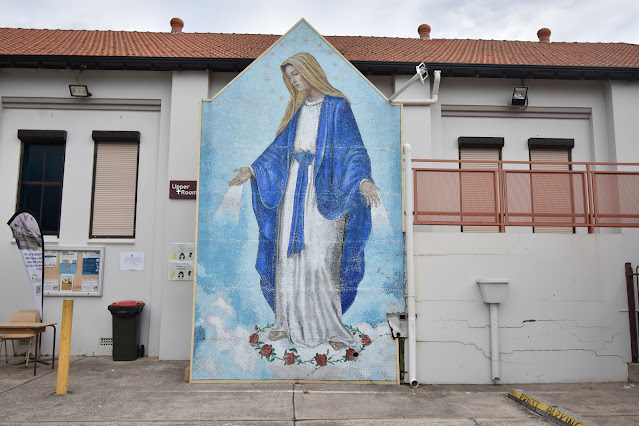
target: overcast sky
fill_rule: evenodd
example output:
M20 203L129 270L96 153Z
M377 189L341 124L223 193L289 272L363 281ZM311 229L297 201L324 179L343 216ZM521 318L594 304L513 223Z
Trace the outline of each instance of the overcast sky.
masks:
M261 0L105 0L0 0L0 27L63 29L146 31L161 32L170 31L169 20L179 16L185 23L184 32L206 32L283 34L303 17L322 35L337 35L395 37L417 37L417 27L426 22L432 27L431 38L481 39L537 41L536 31L546 26L552 30L551 42L623 42L639 44L639 0L426 0Z

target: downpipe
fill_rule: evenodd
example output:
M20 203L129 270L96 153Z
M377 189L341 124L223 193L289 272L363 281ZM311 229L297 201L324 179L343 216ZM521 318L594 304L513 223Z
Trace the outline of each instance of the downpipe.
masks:
M489 303L490 313L490 323L491 345L491 375L493 383L498 384L500 381L500 374L499 367L500 363L499 340L498 334L499 326L498 313L499 303Z
M389 99L393 104L400 104L408 106L427 106L432 105L438 102L438 94L441 78L441 70L436 70L433 72L434 78L433 86L430 99L416 99L396 100L396 97L408 87L408 85L412 84L415 80L412 79L403 87Z
M410 144L406 143L404 146L404 155L405 167L404 171L405 185L404 184L405 214L406 270L406 292L408 335L408 382L412 388L417 388L419 385L416 376L417 365L416 360L416 332L415 328L416 318L414 274L413 224L414 220L413 205L414 203L412 163L412 152Z

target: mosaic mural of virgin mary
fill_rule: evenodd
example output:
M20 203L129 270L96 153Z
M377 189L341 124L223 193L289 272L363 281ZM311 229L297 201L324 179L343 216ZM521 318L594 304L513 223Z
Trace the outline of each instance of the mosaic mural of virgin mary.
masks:
M236 169L237 174L228 184L236 187L251 180L253 210L259 227L259 242L256 265L262 292L275 314L275 323L267 337L273 341L286 338L293 346L314 347L327 342L336 350L359 343L343 324L342 315L353 303L365 269L364 250L371 231L371 206L380 203L378 189L371 176L371 163L348 100L342 93L331 85L317 60L310 53L300 52L285 60L280 67L285 85L290 93L288 105L274 140L250 166Z

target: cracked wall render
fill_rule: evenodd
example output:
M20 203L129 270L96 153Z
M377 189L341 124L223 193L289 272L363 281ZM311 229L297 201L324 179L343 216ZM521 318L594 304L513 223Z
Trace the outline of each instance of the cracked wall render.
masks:
M427 383L490 383L490 322L488 305L483 303L475 279L509 279L506 301L499 306L500 376L502 383L598 381L626 380L630 355L624 263L639 251L639 241L631 230L626 234L610 235L470 234L416 233L417 325L419 381ZM463 246L463 251L450 249Z

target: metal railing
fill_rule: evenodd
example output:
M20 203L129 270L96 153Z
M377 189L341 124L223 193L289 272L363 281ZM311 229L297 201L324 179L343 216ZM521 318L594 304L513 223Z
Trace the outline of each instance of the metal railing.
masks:
M502 233L506 226L583 227L593 234L595 227L639 227L639 163L556 162L414 159L412 163L429 163L432 167L413 167L415 224L424 225L497 226Z

